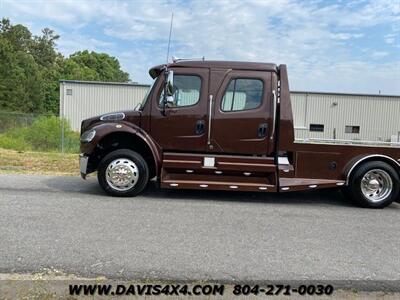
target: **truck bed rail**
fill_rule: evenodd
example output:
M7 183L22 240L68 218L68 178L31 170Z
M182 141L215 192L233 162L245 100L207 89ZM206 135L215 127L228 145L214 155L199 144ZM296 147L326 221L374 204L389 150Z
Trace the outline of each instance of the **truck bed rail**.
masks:
M335 139L312 138L305 138L303 139L295 139L296 144L297 143L305 143L326 144L347 145L368 146L389 147L393 147L400 148L400 142L391 142L375 141L357 140Z

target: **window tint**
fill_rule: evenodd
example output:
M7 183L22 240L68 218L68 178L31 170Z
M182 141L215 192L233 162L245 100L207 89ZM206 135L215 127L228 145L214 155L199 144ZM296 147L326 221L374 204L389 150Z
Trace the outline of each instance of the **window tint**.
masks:
M174 80L174 88L173 103L169 102L168 105L170 107L178 107L194 105L199 101L200 95L201 84L201 80L199 76L189 75L174 75L173 82ZM159 101L160 107L162 106L163 97L164 91L162 90Z
M222 101L221 106L222 111L236 111L253 109L259 107L262 101L263 89L263 81L256 79L232 79L229 84Z

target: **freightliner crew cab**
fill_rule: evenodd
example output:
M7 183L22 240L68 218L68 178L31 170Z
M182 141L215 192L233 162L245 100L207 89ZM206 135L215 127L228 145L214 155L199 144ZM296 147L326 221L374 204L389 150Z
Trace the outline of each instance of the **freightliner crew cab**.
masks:
M291 192L315 189L341 188L350 200L361 206L371 208L382 208L399 199L400 187L400 148L377 145L373 146L324 143L299 143L295 140L287 71L286 66L266 63L215 61L192 61L184 60L154 67L149 72L154 81L144 100L136 109L111 113L85 120L81 124L81 144L80 169L83 179L89 173L97 171L98 181L104 191L113 196L135 196L143 190L151 178L155 178L161 188L178 189L194 189L240 191L269 193L274 192Z

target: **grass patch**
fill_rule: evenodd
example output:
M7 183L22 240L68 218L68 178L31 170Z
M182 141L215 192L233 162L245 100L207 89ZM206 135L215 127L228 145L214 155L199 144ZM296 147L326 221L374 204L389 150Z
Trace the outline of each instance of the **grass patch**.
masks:
M0 148L0 173L42 174L57 175L79 175L79 159L77 154L65 154L50 152L24 152L13 150L4 149Z
M0 148L11 149L21 151L36 151L55 152L61 150L61 134L62 122L57 116L43 116L34 120L30 126L9 128L4 132L0 134ZM64 152L71 153L79 153L79 133L72 131L68 122L64 120Z

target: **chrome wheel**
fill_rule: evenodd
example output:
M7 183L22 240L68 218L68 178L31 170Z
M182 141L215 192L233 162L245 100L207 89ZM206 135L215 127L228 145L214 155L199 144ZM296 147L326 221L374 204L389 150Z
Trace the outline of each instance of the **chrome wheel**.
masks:
M384 200L392 193L393 187L393 182L391 176L385 171L381 169L372 169L366 173L363 177L361 181L361 190L365 198L372 202L379 202Z
M128 159L124 158L119 158L114 160L107 166L106 173L106 180L110 187L116 190L121 191L125 191L129 190L135 186L138 181L139 173L137 165L132 161Z

